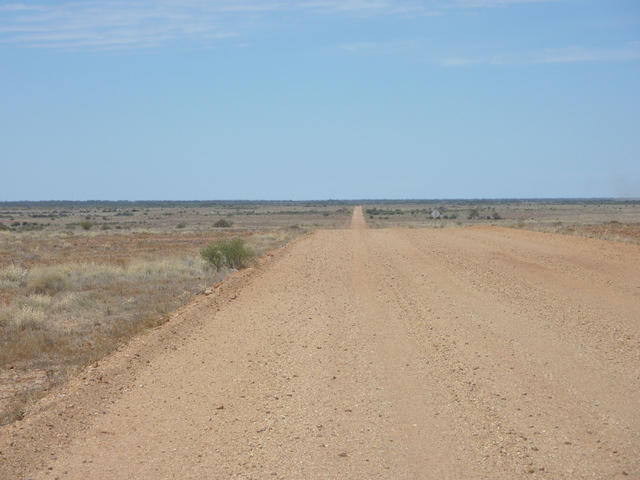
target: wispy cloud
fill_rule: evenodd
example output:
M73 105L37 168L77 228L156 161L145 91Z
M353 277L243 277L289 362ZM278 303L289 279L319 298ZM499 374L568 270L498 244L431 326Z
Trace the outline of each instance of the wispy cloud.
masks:
M575 46L563 48L551 48L520 55L497 55L481 57L449 57L440 62L443 66L452 67L459 67L477 65L505 65L550 64L589 62L614 62L640 60L640 42L632 42L623 47L606 49L600 48L590 48Z
M550 2L555 0L455 0L451 5L458 8L492 8L512 6L517 4L534 3Z
M571 47L559 49L546 49L532 56L530 63L564 63L583 62L606 61L627 61L640 59L640 42L633 42L622 48L612 49L586 48L580 47Z
M136 0L132 1L116 0L92 0L84 2L74 2L27 4L15 3L0 5L0 43L55 48L115 48L146 47L164 44L172 40L197 40L202 42L236 35L245 23L253 23L262 16L275 12L296 12L316 14L348 14L385 15L418 14L426 10L419 2L406 0L310 0L306 1L286 0Z
M378 50L380 47L380 43L376 42L352 42L354 43L343 44L339 46L342 50L353 53L359 52L366 51Z
M15 5L10 9L0 11L4 13L8 11L10 15L0 15L0 42L29 46L56 48L111 48L146 47L158 45L172 39L195 37L205 38L230 36L234 33L222 27L220 21L209 12L198 16L193 8L180 8L177 3L167 2L148 3L140 2L129 3L119 2L85 2L35 6L30 9Z
M340 49L350 53L375 54L385 54L396 53L400 51L405 51L417 47L419 43L411 41L393 41L375 42L364 41L360 42L356 42L343 44L339 46Z
M0 5L0 13L5 12L18 12L23 11L38 10L44 7L31 5L12 3L14 4L8 4Z
M317 0L303 2L299 6L305 9L312 9L318 12L329 13L349 12L363 14L380 14L403 15L411 14L416 15L430 14L434 10L427 7L424 2L412 1L388 0Z
M282 12L318 15L393 16L420 16L440 14L453 6L457 8L486 8L540 0L372 0L111 0L100 0L51 2L42 0L41 3L12 3L0 4L0 43L32 47L63 48L119 49L152 47L180 40L193 40L204 43L245 33L246 25L251 24L272 13Z

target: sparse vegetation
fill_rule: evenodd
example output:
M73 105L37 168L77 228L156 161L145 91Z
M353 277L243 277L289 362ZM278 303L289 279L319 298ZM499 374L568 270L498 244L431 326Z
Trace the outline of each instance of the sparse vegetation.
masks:
M633 222L625 223L614 220L606 223L596 224L564 224L563 222L541 223L526 222L522 220L512 227L517 228L550 233L555 233L567 235L575 235L584 237L623 242L630 243L640 244L640 222Z
M48 372L47 382L39 387L45 387L62 380L76 368L94 360L113 350L119 343L143 329L163 322L168 314L202 288L202 279L207 276L205 262L197 258L145 261L134 261L124 266L92 264L65 264L33 268L29 271L13 265L0 270L0 287L20 291L8 305L0 307L0 367L12 367L16 373L34 368ZM21 411L19 399L14 399L10 409L0 404L0 415L5 423L19 417Z
M224 267L239 268L249 264L254 252L263 254L285 243L298 233L285 228L253 231L234 241L228 240L222 245L223 269L215 272L198 254L202 245L222 233L211 231L177 233L170 216L157 214L162 231L134 231L129 222L122 225L111 222L112 232L89 232L80 234L66 228L78 228L87 212L79 210L68 216L73 222L59 221L55 231L22 230L22 220L15 231L0 231L0 369L11 367L11 378L3 380L0 398L0 424L21 418L25 410L25 403L38 398L44 390L62 382L76 370L108 353L131 336L165 321L169 314L213 282L225 278ZM28 209L17 218L23 218L32 213ZM263 221L271 221L267 215Z

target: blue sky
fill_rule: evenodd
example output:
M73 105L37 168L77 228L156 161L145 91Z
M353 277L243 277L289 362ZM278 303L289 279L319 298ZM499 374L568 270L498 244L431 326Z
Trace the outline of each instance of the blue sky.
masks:
M93 199L273 199L380 198L452 198L640 196L640 3L636 0L342 0L136 0L0 2L0 200Z

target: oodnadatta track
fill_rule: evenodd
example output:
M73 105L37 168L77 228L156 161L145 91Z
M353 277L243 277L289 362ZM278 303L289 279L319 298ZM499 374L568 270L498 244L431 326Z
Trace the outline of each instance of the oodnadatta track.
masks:
M251 271L243 272L181 311L168 324L136 340L43 401L28 419L0 430L0 478L77 479L245 478L304 479L497 479L532 478L565 479L640 478L640 246L492 227L433 230L363 229L320 231L297 240Z

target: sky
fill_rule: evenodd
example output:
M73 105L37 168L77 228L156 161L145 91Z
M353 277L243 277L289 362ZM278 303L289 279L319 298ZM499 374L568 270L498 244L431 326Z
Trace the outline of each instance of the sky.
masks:
M141 200L274 199L620 197L640 197L640 2L633 0L131 0L0 2L0 200Z

